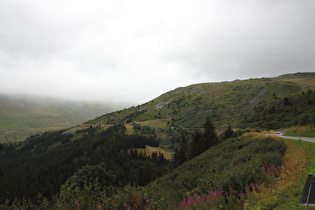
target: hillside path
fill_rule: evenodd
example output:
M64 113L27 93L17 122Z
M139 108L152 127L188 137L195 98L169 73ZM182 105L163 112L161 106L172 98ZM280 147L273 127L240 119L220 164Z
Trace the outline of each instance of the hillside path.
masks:
M280 132L276 132L272 134L268 134L271 135L276 135L278 137L287 139L300 140L310 142L315 143L315 138L305 137L298 137L290 136L286 136L282 135L285 134Z

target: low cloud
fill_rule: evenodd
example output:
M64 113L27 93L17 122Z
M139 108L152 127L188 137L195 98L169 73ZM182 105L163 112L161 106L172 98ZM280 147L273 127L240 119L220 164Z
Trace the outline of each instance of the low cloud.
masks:
M252 77L271 76L302 71L315 72L315 42L314 38L315 26L315 2L310 0L294 1L248 1L244 0L235 2L225 0L169 1L150 2L146 1L102 1L98 0L86 1L54 1L50 2L35 0L26 1L18 0L2 0L0 6L0 91L6 93L27 93L82 100L97 100L140 104L176 87L201 82L243 79Z

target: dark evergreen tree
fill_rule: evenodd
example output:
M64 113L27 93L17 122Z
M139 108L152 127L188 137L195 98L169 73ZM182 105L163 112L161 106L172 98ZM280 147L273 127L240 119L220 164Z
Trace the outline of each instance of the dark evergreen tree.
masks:
M3 173L1 167L1 161L0 163L0 176L3 176ZM0 143L0 156L2 152L2 145Z
M288 97L286 97L282 100L284 101L284 106L291 105L291 103Z
M175 169L177 167L178 159L177 161L178 157L178 148L176 147L174 151L173 159L172 160L172 164Z
M152 152L151 157L152 160L156 161L158 157L158 153L156 152Z
M203 145L200 146L203 148L203 152L204 151L208 150L211 147L215 145L219 142L219 140L217 136L215 127L209 117L208 117L204 125L204 136Z
M196 156L202 153L203 151L201 145L200 147L202 140L203 136L201 132L198 129L192 136L192 141L190 145L189 152L189 159L191 159Z
M269 114L271 114L275 112L276 110L275 106L273 105L272 105L269 110Z
M227 129L225 131L223 138L226 139L230 138L234 136L234 132L231 125L229 124Z
M176 153L174 155L175 157L174 162L174 166L177 167L184 163L187 159L187 142L186 138L184 134L182 134L182 137L179 148L177 149L176 147Z
M180 149L180 153L179 154L180 160L181 162L185 162L186 160L187 146L187 142L186 138L184 134L182 134Z

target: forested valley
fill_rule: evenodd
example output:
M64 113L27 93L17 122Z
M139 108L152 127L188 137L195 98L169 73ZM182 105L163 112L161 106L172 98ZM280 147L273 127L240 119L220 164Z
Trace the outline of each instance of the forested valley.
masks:
M97 176L101 184L107 188L123 186L129 183L133 183L142 186L160 176L167 170L168 162L161 153L156 153L148 157L146 154L138 153L132 148L143 148L147 145L154 147L159 146L159 141L153 137L149 137L133 135L129 136L124 134L126 127L121 124L117 124L102 132L98 127L92 127L78 131L75 135L71 134L64 134L64 130L48 132L32 136L23 142L2 145L5 152L2 155L2 168L4 172L4 176L0 179L1 193L1 201L27 198L36 201L38 193L50 199L53 195L57 194L61 185L77 173L78 177L85 176L89 179L95 179Z
M314 83L315 75L299 73L274 78L203 84L199 84L176 89L144 104L109 113L68 129L49 131L28 137L25 141L0 144L0 207L12 209L173 209L205 208L212 209L226 209L265 208L270 209L283 205L285 201L292 200L290 207L296 207L303 174L314 168L313 157L315 149L314 144L307 144L300 141L294 144L268 136L273 129L282 130L287 129L291 135L314 137L315 113L314 105L315 99ZM265 198L258 193L270 188ZM276 183L283 184L279 187L275 187Z

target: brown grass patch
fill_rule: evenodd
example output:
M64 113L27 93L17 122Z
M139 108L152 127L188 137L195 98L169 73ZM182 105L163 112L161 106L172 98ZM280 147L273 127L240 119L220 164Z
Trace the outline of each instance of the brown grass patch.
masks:
M145 125L149 126L153 128L163 128L168 127L167 124L167 123L171 121L168 119L158 119L156 120L150 120L138 122L135 123L142 125L142 126Z
M298 189L299 182L305 170L306 158L303 149L298 147L290 142L286 142L287 147L287 151L284 158L284 162L283 166L279 169L281 173L279 177L272 177L269 183L263 183L259 188L258 192L255 192L250 195L247 201L247 206L257 206L257 205L263 209L272 209L282 205L289 200L288 197L294 198L298 192L295 192L291 189Z
M244 137L259 138L266 138L266 134L270 134L270 132L247 132L249 133L244 133L243 135ZM274 135L270 135L270 137L277 139L278 138Z
M145 150L144 148L137 148L137 151L139 155L141 151L143 154L146 153L147 157L152 155L153 152L159 152L163 153L165 159L170 160L172 159L172 155L170 153L159 147L151 147L147 145L146 146Z

